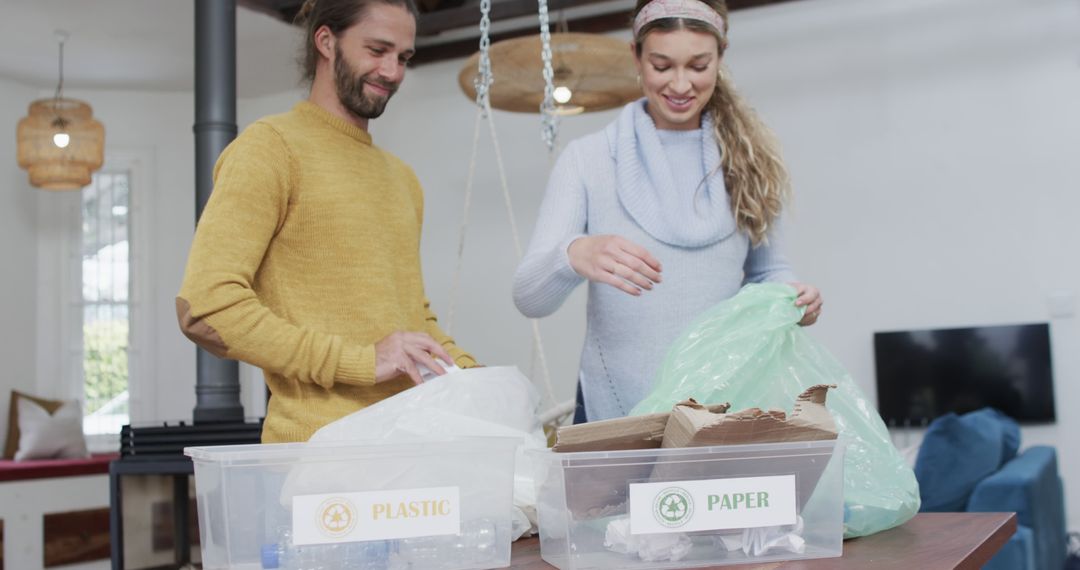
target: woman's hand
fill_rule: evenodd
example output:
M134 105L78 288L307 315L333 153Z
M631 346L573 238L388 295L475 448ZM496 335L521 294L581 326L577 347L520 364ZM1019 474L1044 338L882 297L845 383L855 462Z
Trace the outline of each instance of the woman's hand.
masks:
M796 288L797 292L797 297L795 303L797 307L806 307L803 317L798 324L802 326L810 326L817 322L820 316L823 305L823 300L819 290L815 287L811 285L794 282L789 284Z
M645 249L621 237L613 235L598 235L579 238L573 241L567 250L571 267L580 275L591 281L608 284L631 295L638 296L642 294L642 290L651 290L655 284L661 281L661 264Z

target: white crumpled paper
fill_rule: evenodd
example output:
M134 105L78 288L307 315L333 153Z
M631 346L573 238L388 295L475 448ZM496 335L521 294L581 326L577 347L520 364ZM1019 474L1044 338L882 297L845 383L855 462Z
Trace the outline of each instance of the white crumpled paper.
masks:
M689 553L692 547L692 542L686 533L669 533L636 535L630 534L630 517L620 517L609 522L606 528L604 545L608 550L621 554L637 555L642 561L650 562L669 561L679 561Z
M641 560L646 562L679 561L689 554L693 546L692 541L686 533L668 533L637 535L631 535L629 517L622 516L611 520L607 525L605 534L604 547L613 552L638 556ZM757 557L773 551L780 550L803 555L805 548L805 539L801 536L804 529L802 517L798 517L796 524L792 525L743 529L740 533L714 535L714 545L730 552L741 550L745 556Z
M804 529L803 518L799 516L795 525L753 528L743 529L741 536L725 535L718 536L726 550L731 551L741 550L745 555L755 557L760 556L773 549L777 549L798 554L803 554L805 550L805 540L802 535Z
M324 426L311 437L309 442L335 442L359 440L376 443L414 442L418 440L476 436L507 436L521 438L522 444L518 449L515 467L513 539L536 532L536 499L531 461L524 455L525 449L546 449L546 439L536 413L541 400L532 383L515 367L484 367L453 370ZM301 469L290 471L281 493L282 505L290 504L291 497L326 487L329 474L324 470ZM365 485L378 489L393 481L395 473L365 472Z

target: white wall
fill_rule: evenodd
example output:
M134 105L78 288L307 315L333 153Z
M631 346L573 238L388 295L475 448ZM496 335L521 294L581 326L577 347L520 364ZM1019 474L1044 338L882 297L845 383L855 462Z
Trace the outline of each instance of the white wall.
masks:
M827 300L824 318L812 331L848 368L874 403L873 331L1051 320L1059 422L1055 426L1024 428L1024 444L1056 444L1066 484L1069 520L1080 521L1080 451L1065 438L1080 426L1068 407L1079 404L1080 330L1075 316L1050 318L1048 294L1077 295L1080 271L1072 251L1079 243L1080 181L1080 43L1078 6L1069 0L1043 0L1019 3L1006 0L899 1L815 0L734 13L728 62L738 86L782 139L797 191L790 219L790 253L802 278L820 286ZM427 210L423 249L427 289L441 316L447 312L475 112L456 86L459 61L413 69L384 117L373 123L374 140L412 163L426 189ZM482 147L459 309L458 340L486 362L529 364L529 328L510 301L510 284L515 262L489 144ZM548 167L535 115L495 114L524 241L532 230ZM543 322L558 395L570 396L583 332L583 289L559 313ZM615 114L608 112L564 119L560 138L565 141L603 127Z
M37 208L34 191L29 184L27 174L16 166L16 127L19 120L26 115L29 104L35 97L35 90L0 78L0 148L0 196L3 201L0 213L0 266L5 267L3 283L0 287L0 314L4 315L6 325L0 329L0 362L4 363L4 370L0 378L0 423L0 434L6 439L8 401L11 389L29 392L34 390L36 370L34 355L35 338L37 330L35 314L37 267L36 232Z
M1080 429L1080 421L1069 410L1080 402L1080 357L1074 349L1080 342L1080 324L1075 317L1080 271L1073 252L1080 239L1073 217L1080 209L1080 166L1076 162L1080 141L1080 5L1063 0L1018 3L999 0L935 2L921 0L874 5L847 1L798 2L786 10L752 11L736 22L731 59L737 77L783 140L798 189L790 250L806 280L819 284L829 300L826 315L814 332L848 367L872 398L875 392L871 340L873 331L1024 322L1051 322L1058 421L1055 425L1023 428L1023 445L1056 444L1066 485L1068 518L1080 525L1080 450L1066 436ZM1049 306L1052 295L1070 297L1071 316L1054 316Z

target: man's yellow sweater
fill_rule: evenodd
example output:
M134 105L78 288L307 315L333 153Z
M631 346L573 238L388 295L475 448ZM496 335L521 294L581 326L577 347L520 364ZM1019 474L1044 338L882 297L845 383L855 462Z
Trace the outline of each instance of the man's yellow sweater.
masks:
M216 356L245 361L262 368L272 394L263 431L263 442L304 441L325 424L412 386L407 376L375 384L375 342L396 331L426 332L443 345L462 368L477 364L438 327L423 288L419 250L423 212L422 191L414 172L397 158L373 145L369 133L305 100L286 113L261 119L244 130L222 153L214 170L214 191L198 223L176 308L183 333Z

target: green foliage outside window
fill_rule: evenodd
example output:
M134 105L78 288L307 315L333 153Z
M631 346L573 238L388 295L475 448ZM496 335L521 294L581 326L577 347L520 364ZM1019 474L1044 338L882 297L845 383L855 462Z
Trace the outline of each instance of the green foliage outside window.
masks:
M85 324L83 329L84 345L84 366L86 409L84 413L90 414L128 389L128 323L124 318L115 320L99 320Z

